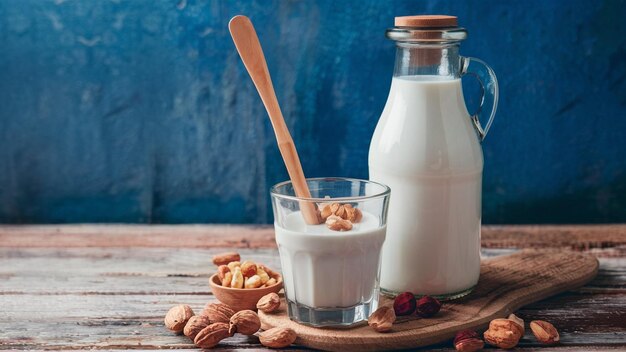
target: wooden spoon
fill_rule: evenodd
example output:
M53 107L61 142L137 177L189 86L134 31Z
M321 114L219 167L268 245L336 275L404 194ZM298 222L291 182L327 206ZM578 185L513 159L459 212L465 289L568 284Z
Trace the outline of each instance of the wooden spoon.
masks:
M311 196L294 143L286 125L278 102L275 93L262 48L255 30L249 18L245 16L239 15L232 18L229 23L229 29L238 52L260 96L270 118L275 133L279 148L297 197L306 198L311 198ZM320 222L315 203L311 202L300 202L300 208L307 224L319 224Z

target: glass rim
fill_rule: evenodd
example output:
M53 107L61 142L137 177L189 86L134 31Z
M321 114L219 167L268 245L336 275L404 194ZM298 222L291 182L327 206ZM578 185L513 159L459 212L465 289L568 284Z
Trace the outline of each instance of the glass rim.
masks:
M313 178L306 178L307 183L310 181L341 181L360 182L372 184L382 187L382 192L377 192L371 195L357 196L326 198L310 198L287 195L277 192L277 189L288 184L292 184L292 180L287 180L273 185L270 189L270 195L277 198L289 200L313 202L320 203L332 201L342 201L344 202L370 200L370 199L381 198L389 195L391 191L390 187L384 184L374 181L354 178L340 177L317 177Z

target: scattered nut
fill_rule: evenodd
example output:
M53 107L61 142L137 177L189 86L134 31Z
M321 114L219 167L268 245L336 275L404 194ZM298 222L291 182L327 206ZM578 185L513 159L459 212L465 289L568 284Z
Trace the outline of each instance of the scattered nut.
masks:
M241 265L241 270L244 277L247 278L257 274L257 266L255 263L248 261L244 261Z
M243 288L244 286L244 278L242 273L240 267L236 267L233 273L233 277L231 283L231 288Z
M412 314L416 308L416 300L413 294L409 292L405 292L400 294L395 298L393 306L396 316L403 316Z
M558 332L552 324L548 322L539 320L535 320L530 322L530 328L538 341L544 344L555 344L559 342L560 337Z
M259 310L265 313L271 313L275 311L279 308L281 303L280 298L277 293L269 293L261 298L258 302L256 306Z
M189 305L178 305L171 308L167 313L164 319L165 326L170 330L177 333L181 333L189 319L195 314Z
M239 253L233 252L228 252L224 253L221 253L214 256L212 260L214 264L219 266L222 265L226 265L230 263L231 262L239 261L240 257Z
M202 314L209 318L211 322L215 323L216 322L229 323L230 319L236 312L228 306L222 303L208 303L203 310Z
M348 231L352 229L352 224L349 220L344 220L340 217L335 215L330 215L326 220L326 224L329 229L335 231Z
M264 346L272 348L281 348L286 347L292 344L296 340L297 336L294 330L288 328L280 327L276 327L265 331L259 334L260 343Z
M432 297L428 296L424 296L418 300L416 308L417 315L422 316L420 317L426 318L431 317L438 313L442 305L440 301Z
M196 336L200 331L212 323L207 316L201 315L196 315L191 317L185 326L183 331L184 335L188 337L192 340L194 340Z
M457 351L464 352L474 352L483 349L484 343L477 333L472 330L462 330L457 333L453 343Z
M258 288L262 286L264 284L261 282L261 278L256 274L246 279L244 287L248 289L251 288Z
M218 322L209 325L200 331L195 337L194 342L198 347L207 349L215 347L222 340L232 335L229 334L229 327L227 323Z
M250 310L243 310L234 314L230 319L229 332L232 336L235 333L240 333L246 335L252 335L256 333L260 328L261 324L260 320L258 316L254 311Z
M396 319L396 315L394 309L388 306L382 306L377 309L368 319L368 325L378 332L386 332L391 330L394 323Z
M519 324L509 319L495 319L490 322L488 330L484 332L484 339L487 343L505 349L511 349L517 345L522 336L523 330Z

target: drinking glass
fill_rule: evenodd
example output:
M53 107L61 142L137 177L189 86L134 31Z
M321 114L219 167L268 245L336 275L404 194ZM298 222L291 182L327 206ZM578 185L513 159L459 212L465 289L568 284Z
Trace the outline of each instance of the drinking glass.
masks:
M307 182L312 198L298 198L290 181L280 183L270 188L274 217L274 223L283 274L284 285L289 317L297 322L313 326L349 327L365 320L378 308L381 250L386 234L387 212L390 193L389 187L373 181L345 178L311 178ZM332 203L357 209L362 215L360 220L353 219L352 228L346 231L333 231L322 219L320 224L306 224L300 209L311 209L311 203L320 211Z

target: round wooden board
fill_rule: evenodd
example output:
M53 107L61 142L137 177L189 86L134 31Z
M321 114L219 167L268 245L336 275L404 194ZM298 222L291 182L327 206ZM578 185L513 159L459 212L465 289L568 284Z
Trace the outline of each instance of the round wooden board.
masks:
M576 252L545 250L525 250L509 255L482 261L480 281L474 291L464 298L451 302L445 302L441 310L435 317L427 319L403 318L397 321L392 332L386 333L377 333L367 326L362 326L351 329L324 329L305 326L292 321L288 318L284 302L276 313L268 314L259 311L263 330L278 326L290 327L295 330L298 336L296 344L318 349L332 351L369 351L413 348L442 342L453 338L456 332L463 329L483 329L493 319L507 316L521 307L564 291L582 286L593 278L597 273L599 264L594 256ZM382 304L388 303L384 297Z

